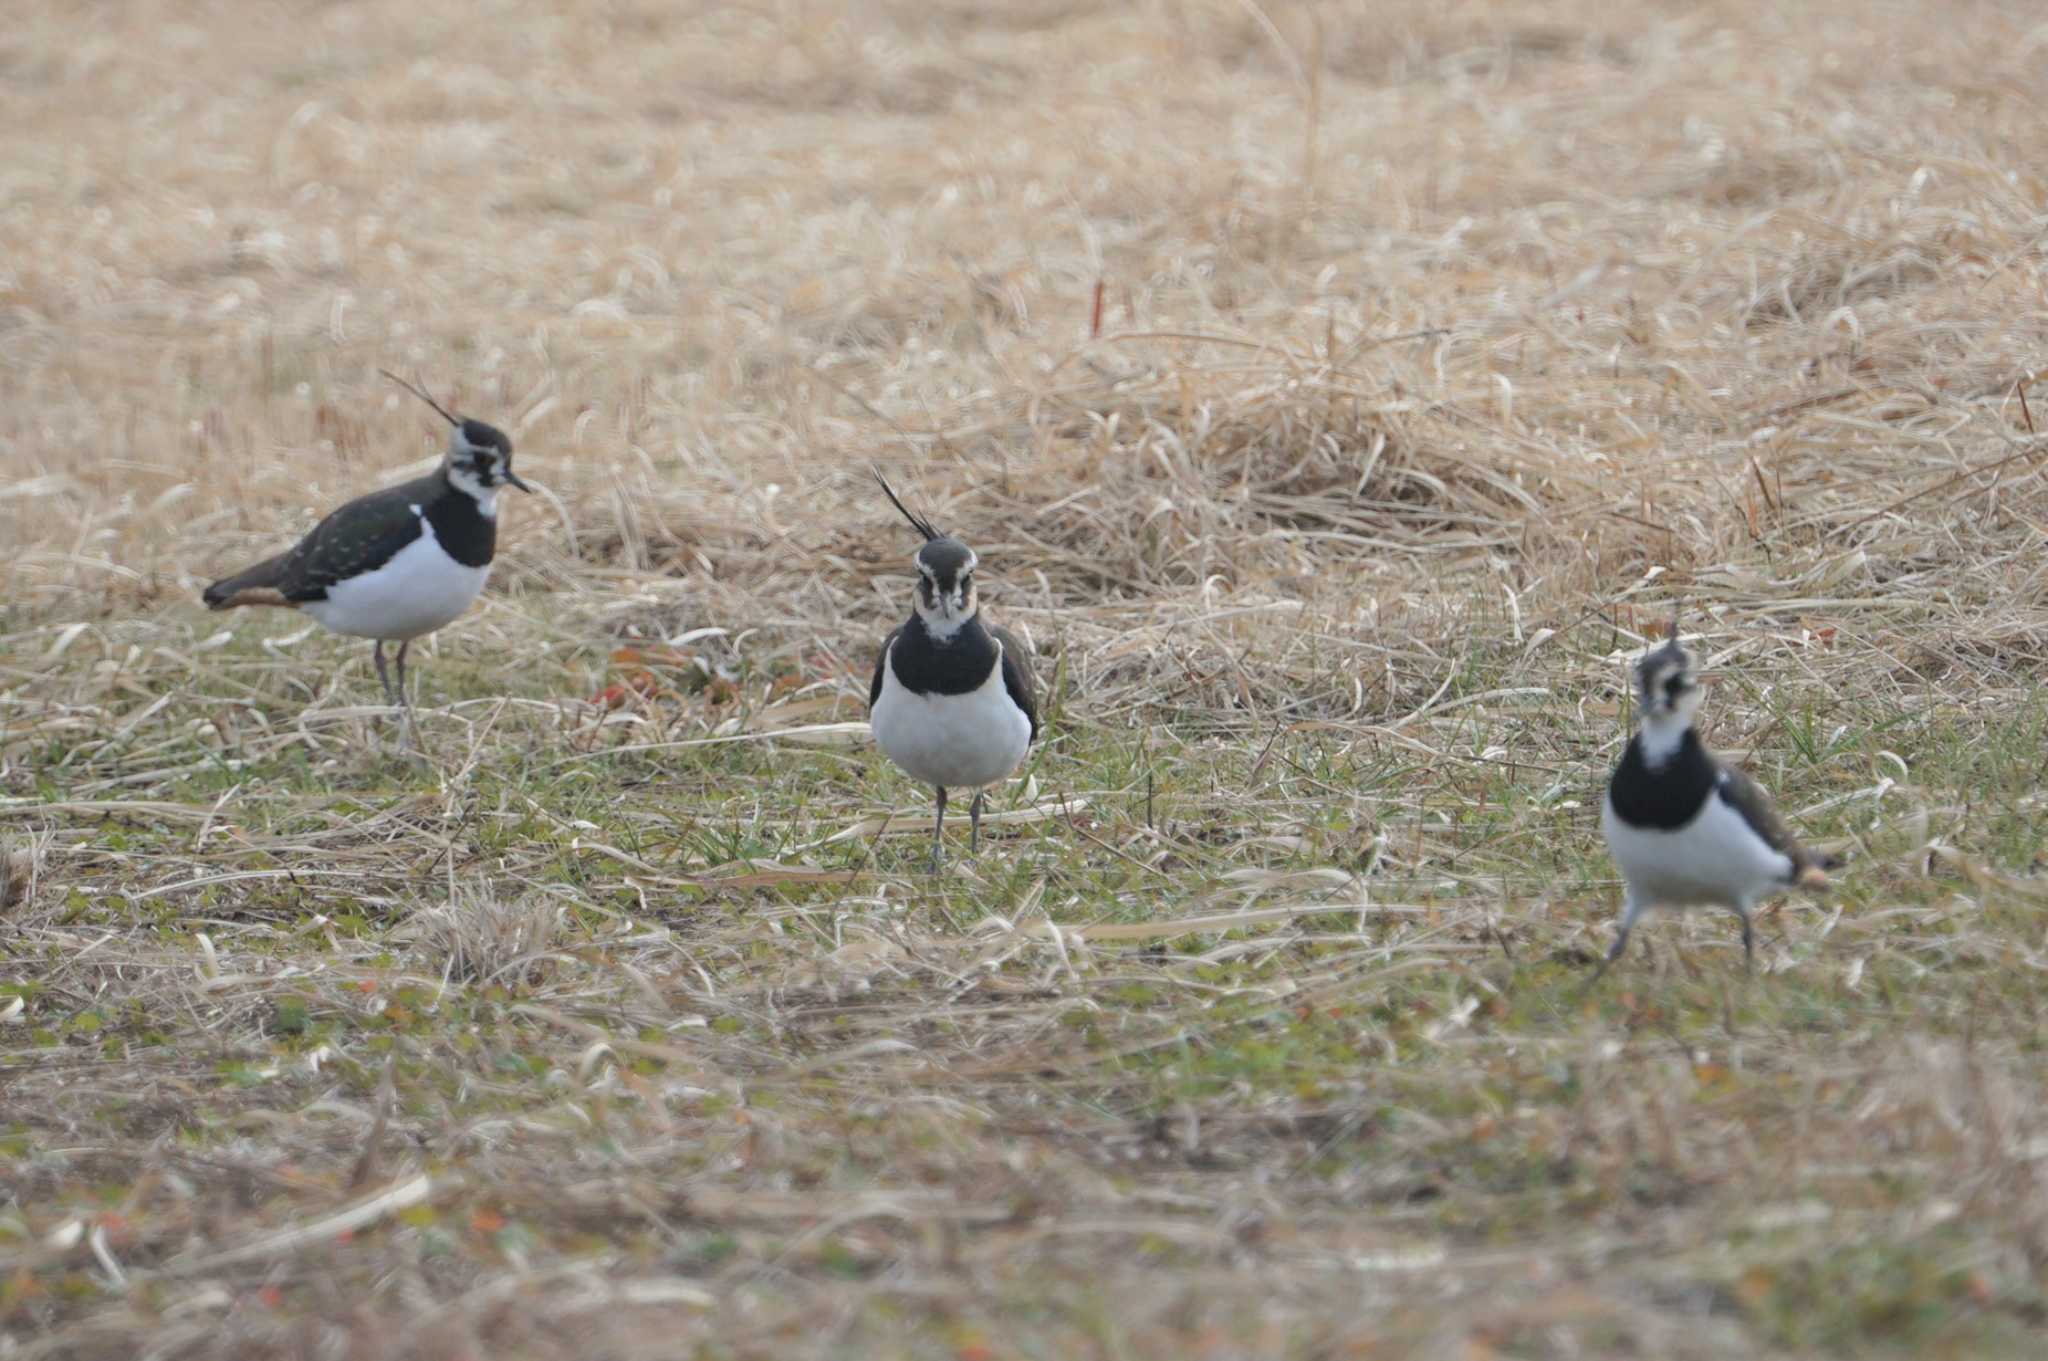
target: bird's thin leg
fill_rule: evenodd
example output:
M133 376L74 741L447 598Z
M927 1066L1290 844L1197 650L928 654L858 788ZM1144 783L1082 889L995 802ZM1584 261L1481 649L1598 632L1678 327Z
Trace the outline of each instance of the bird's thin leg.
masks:
M1745 972L1750 975L1754 975L1754 931L1751 911L1745 906L1736 909L1742 922L1742 938L1745 951Z
M936 812L934 830L934 837L930 867L934 874L940 869L943 857L943 822L947 801L947 789L939 785L936 789Z
M400 643L395 655L398 695L398 703L401 708L402 740L404 748L410 750L414 735L414 717L406 687L406 659L410 644L409 638Z
M1626 902L1615 940L1594 974L1581 988L1579 997L1583 998L1601 979L1611 966L1624 952L1634 923L1641 911L1638 900L1631 894Z
M984 808L985 790L977 790L970 805L970 855L974 854L978 847L978 825Z
M1580 994L1581 998L1591 991L1625 949L1629 934L1628 928L1623 928L1618 931L1617 936L1610 950L1597 967L1595 973L1582 987Z
M399 695L392 682L383 648L383 640L379 639L373 642L373 657L377 673L383 686L388 704L392 707L398 707L400 703Z

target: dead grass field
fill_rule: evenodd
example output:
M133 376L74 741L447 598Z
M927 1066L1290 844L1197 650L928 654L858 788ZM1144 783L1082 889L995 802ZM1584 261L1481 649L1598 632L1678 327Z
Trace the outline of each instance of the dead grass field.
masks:
M951 1358L2028 1356L2048 1323L2042 804L2048 443L2021 398L2048 352L2048 20L2024 4L1279 3L406 4L19 3L0 32L0 997L0 1358ZM197 588L437 454L436 423L375 370L407 371L512 434L543 495L511 505L493 589L420 660L423 757L396 751L366 649L284 614L207 615ZM1678 602L1718 675L1707 716L1811 838L1852 856L1836 893L1769 913L1753 981L1730 917L1657 918L1600 993L1574 998L1619 903L1595 812L1627 727L1625 665ZM929 799L873 753L860 720L873 645L906 606L911 538L865 480L873 460L981 551L989 608L1037 641L1053 724L978 858L922 875Z

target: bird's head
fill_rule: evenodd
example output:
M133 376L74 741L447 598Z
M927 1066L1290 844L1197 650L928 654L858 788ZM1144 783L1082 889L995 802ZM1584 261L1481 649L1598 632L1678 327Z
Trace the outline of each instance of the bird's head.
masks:
M1635 665L1638 706L1646 723L1690 725L1703 697L1692 655L1681 645L1678 618L1674 614L1666 642L1647 653Z
M974 575L978 560L973 550L953 536L938 531L929 520L910 511L895 493L878 469L873 475L892 503L925 539L913 560L919 576L914 606L927 631L938 641L946 641L976 614L978 604Z
M444 466L449 483L477 500L487 514L491 513L497 489L507 483L529 494L533 489L512 471L513 442L499 429L480 420L457 418L421 388L385 370L379 372L426 403L451 426L451 436Z
M950 537L941 537L929 541L920 548L914 560L919 576L915 605L928 630L939 638L948 637L977 612L977 599L974 574L978 559L973 551L958 540Z
M507 483L529 493L533 489L512 470L513 447L510 439L496 427L473 419L464 419L454 423L447 458L447 469L450 482L482 500L487 498Z

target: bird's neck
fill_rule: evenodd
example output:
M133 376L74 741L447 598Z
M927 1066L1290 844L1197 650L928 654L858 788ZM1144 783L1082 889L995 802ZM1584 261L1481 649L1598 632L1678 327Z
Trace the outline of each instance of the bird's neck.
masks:
M1638 737L1639 749L1646 765L1654 769L1665 765L1678 753L1692 727L1690 717L1674 713L1651 716L1644 720Z
M987 636L980 622L978 609L958 616L947 616L927 612L920 607L913 617L931 642L939 646L950 646L958 642L973 643Z
M440 489L434 494L423 498L422 512L441 547L458 562L471 567L487 566L494 558L496 530L496 490L478 486L474 474L445 468Z
M474 502L477 512L486 518L494 518L497 510L497 489L484 484L473 470L450 463L443 463L443 480L449 488Z

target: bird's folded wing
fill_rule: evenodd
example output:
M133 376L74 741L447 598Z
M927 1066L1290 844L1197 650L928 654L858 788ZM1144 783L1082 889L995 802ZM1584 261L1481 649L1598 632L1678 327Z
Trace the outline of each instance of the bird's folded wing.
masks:
M1035 740L1039 732L1039 720L1036 704L1036 680L1030 652L1018 638L1007 629L996 625L989 631L1001 646L1003 679L1008 696L1025 714L1029 722L1031 739Z
M282 560L274 586L288 599L296 601L321 600L332 585L380 566L422 534L421 509L428 490L409 484L362 497L326 518Z
M878 652L871 684L869 703L871 711L880 697L888 655L891 648L902 630L900 625L888 634Z
M1718 791L1720 796L1768 846L1790 858L1793 864L1793 879L1799 882L1824 881L1823 871L1833 865L1831 858L1814 854L1797 842L1776 811L1768 794L1742 771L1725 768L1719 774Z

